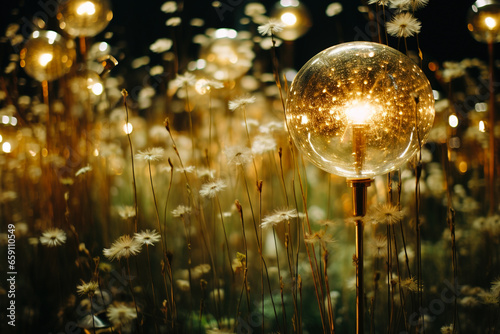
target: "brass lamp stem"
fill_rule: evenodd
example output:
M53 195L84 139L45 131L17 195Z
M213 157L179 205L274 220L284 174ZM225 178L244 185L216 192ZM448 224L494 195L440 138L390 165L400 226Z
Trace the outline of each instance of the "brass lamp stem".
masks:
M361 175L362 170L366 152L366 124L354 124L352 127L353 135L353 139L352 143L353 147L354 163L355 169L357 174Z
M364 229L362 217L366 215L367 199L367 187L371 185L372 180L368 178L364 178L360 179L348 179L347 182L352 189L353 199L353 216L355 217L356 241L356 253L355 257L356 271L356 334L360 334L364 333L363 327L364 309L363 301L364 297L363 286L363 231Z

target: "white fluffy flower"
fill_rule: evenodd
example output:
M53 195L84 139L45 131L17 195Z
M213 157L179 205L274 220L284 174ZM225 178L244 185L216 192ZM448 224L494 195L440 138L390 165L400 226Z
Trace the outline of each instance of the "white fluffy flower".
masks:
M421 29L421 25L420 21L415 18L411 13L406 12L395 15L392 21L386 23L387 33L395 37L409 37L419 33Z
M269 19L268 23L261 25L258 27L258 31L261 35L266 36L271 36L277 33L277 32L281 32L285 26L285 24L275 19Z
M226 183L222 180L215 180L215 181L207 183L202 185L201 189L199 192L202 197L214 198L217 194L219 192L223 190L227 187Z
M248 96L250 97L241 97L231 100L228 105L230 110L234 111L237 109L247 105L247 104L251 104L255 102L256 100L257 99L253 96Z

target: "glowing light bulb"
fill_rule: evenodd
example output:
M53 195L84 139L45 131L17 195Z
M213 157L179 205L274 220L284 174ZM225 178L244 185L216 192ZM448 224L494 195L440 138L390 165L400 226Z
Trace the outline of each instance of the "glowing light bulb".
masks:
M479 121L479 131L484 133L486 131L485 126L485 125L484 121Z
M92 2L88 1L87 1L78 6L76 11L78 15L91 15L95 14L96 11L95 6Z
M10 153L12 149L11 144L9 142L5 142L2 144L2 148L3 152L8 153Z
M123 127L123 132L124 130L125 134L129 134L132 133L133 129L133 127L131 123L125 123Z
M296 146L313 164L329 173L351 178L370 178L394 170L410 159L425 141L434 122L434 99L431 86L421 69L409 58L397 50L378 43L364 42L351 42L334 46L319 53L308 61L296 75L290 87L286 107L286 120L288 129Z
M103 90L103 85L100 83L96 83L92 85L91 89L93 94L97 95L97 96L101 95L104 89Z
M497 24L496 20L494 18L487 16L489 17L486 17L484 21L487 27L491 30L495 28Z
M352 107L347 109L345 113L350 122L354 124L360 125L365 124L370 120L373 115L373 110L372 106L367 103L359 103L358 101L354 101Z
M448 121L450 126L454 128L458 126L459 122L458 117L455 115L453 114L449 116Z
M53 55L49 53L45 53L40 55L39 60L40 65L44 67L53 59Z
M0 136L0 142L4 141L3 140L3 138L1 134Z
M289 26L293 26L297 21L297 17L292 13L288 12L281 14L281 20L285 25Z
M467 19L469 21L467 26L472 35L477 41L485 43L496 43L500 42L500 0L477 0L470 8Z

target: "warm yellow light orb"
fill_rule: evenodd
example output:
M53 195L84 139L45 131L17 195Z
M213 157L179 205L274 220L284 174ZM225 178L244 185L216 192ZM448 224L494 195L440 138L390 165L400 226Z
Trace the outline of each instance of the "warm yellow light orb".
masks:
M496 0L478 0L472 5L468 15L468 28L469 30L477 41L487 43L495 43L500 42L500 27L498 23L500 20L500 1Z
M5 142L2 144L2 148L3 152L7 153L11 153L12 148L10 143L9 142Z
M277 3L271 13L270 17L282 22L285 26L282 31L276 33L277 36L285 40L293 41L304 35L310 28L312 24L311 16L307 8L302 3L297 0L283 0Z
M60 28L64 30L71 36L86 36L91 37L96 35L105 29L113 17L110 2L109 0L66 0L60 3L57 16Z
M456 128L458 126L459 122L458 117L455 115L453 114L449 116L448 121L450 126L454 128Z
M200 54L200 59L204 61L204 66L203 71L214 79L221 81L232 80L239 78L247 72L251 67L255 55L253 51L253 42L249 40L240 38L235 30L222 28L216 31L213 36L212 40L202 47Z
M127 123L123 125L123 130L125 134L129 134L132 133L133 129L133 127L131 123Z
M73 63L74 53L72 41L67 41L57 33L53 31L35 31L25 44L20 53L20 64L27 74L39 81L51 81L59 78L68 73Z
M368 42L353 42L342 44L326 49L309 60L298 73L291 86L286 105L286 120L289 131L297 147L313 164L330 173L351 178L369 178L394 170L411 158L425 141L434 121L434 97L429 81L419 67L408 57L396 50L381 44Z

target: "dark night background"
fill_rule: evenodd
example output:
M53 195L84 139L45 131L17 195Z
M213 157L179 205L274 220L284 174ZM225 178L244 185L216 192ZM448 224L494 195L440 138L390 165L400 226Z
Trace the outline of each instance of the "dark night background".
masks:
M415 14L422 23L422 30L419 36L420 46L423 53L425 62L434 61L441 63L448 60L460 60L466 58L477 58L487 61L487 45L475 41L469 33L466 26L466 17L473 0L430 0L428 5ZM165 26L165 21L173 15L161 12L160 8L165 0L112 0L114 18L105 31L113 32L113 37L107 41L114 47L113 55L120 60L120 71L128 71L130 62L135 58L147 55L151 56L153 66L156 60L149 47L157 38L166 37L171 38L173 28ZM310 9L313 25L309 32L295 42L295 68L298 69L310 58L320 51L339 42L336 19L340 21L343 41L362 40L371 40L369 35L362 36L359 32L370 32L366 14L360 13L357 8L363 1L343 0L339 1L344 7L343 12L335 17L327 17L324 10L333 1L302 1ZM238 29L245 29L238 21L244 16L244 6L251 0L220 0L230 6L233 10L224 12L222 21L210 0L196 1L186 0L180 15L183 19L182 25L175 28L176 39L182 43L180 50L181 72L183 71L182 64L197 57L197 51L190 39L196 34L203 33L207 27L228 27ZM8 24L16 22L22 25L31 20L34 14L41 11L44 6L54 6L57 0L20 0L2 4L0 27L3 32ZM4 68L9 60L10 48L5 40L1 43L0 62ZM196 17L206 20L204 27L189 27L189 20ZM47 28L59 31L55 17L51 17L47 24ZM416 50L415 38L408 38L408 45L411 50ZM398 49L398 41L394 38L389 38L389 45ZM262 1L269 11L276 1ZM94 37L94 41L103 41L104 33Z

